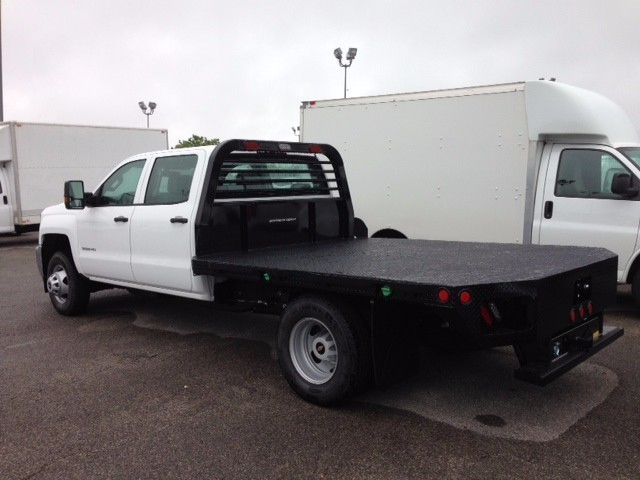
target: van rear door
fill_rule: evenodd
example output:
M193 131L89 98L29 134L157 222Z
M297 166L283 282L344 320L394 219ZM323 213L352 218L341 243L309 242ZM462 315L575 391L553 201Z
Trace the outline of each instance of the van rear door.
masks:
M613 193L611 188L614 175L618 173L626 173L631 175L633 187L640 187L640 182L631 163L614 149L599 145L558 145L550 146L543 197L542 208L537 213L539 220L539 244L571 245L600 247L607 248L618 255L618 282L623 280L625 271L637 247L640 216L640 194L632 197Z
M0 233L8 233L14 231L14 224L12 212L12 206L10 200L9 186L7 177L4 167L0 166Z

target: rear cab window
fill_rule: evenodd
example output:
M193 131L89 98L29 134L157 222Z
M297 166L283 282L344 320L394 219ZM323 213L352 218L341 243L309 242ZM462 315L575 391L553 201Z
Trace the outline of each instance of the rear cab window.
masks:
M244 153L239 155L231 155L222 165L218 179L217 186L216 199L238 199L262 197L270 198L300 196L323 196L330 197L337 194L337 185L335 181L335 174L329 161L317 155L272 155Z
M186 155L176 155L156 158L149 179L144 200L144 205L175 204L187 202L191 193L191 187L198 158L197 154L190 154Z

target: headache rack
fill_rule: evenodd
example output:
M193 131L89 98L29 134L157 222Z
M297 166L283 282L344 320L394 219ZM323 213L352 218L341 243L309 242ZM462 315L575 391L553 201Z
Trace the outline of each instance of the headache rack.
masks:
M336 173L331 161L320 158L318 154L299 154L285 155L277 153L264 152L244 152L232 154L223 162L218 176L215 201L231 199L241 199L261 197L282 197L316 195L339 195L339 189L336 180Z
M285 143L232 140L220 145L212 152L205 180L205 193L201 199L196 224L196 255L233 250L249 250L261 247L309 243L338 238L349 238L353 236L353 210L341 157L333 147L321 144Z

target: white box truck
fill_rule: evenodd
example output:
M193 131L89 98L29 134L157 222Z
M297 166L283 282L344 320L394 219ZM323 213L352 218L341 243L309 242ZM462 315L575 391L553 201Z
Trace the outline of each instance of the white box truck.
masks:
M634 126L623 110L607 98L590 91L550 81L532 81L490 86L323 101L304 101L301 107L300 141L332 143L342 154L350 177L354 207L359 213L359 234L372 236L509 243L572 245L605 247L618 255L618 282L631 284L636 301L640 306L640 246L638 241L640 217L640 142Z
M40 214L45 207L62 201L59 185L69 178L81 178L89 185L95 185L123 158L141 152L168 148L168 130L31 123L11 121L0 123L0 233L20 233L37 230L40 222Z

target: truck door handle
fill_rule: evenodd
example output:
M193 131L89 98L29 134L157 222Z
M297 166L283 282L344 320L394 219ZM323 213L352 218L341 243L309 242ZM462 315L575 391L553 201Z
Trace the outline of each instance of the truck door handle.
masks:
M129 219L127 217L121 216L117 216L119 217L115 217L114 220L116 222L121 222L125 223L128 222Z
M3 196L3 201L4 205L8 205L8 200L6 195Z
M177 216L179 217L174 217L170 219L170 222L173 223L177 223L186 224L188 221L188 219L183 217Z
M551 219L553 214L553 202L551 201L547 201L545 202L544 211L544 218L547 219Z

